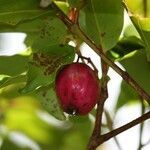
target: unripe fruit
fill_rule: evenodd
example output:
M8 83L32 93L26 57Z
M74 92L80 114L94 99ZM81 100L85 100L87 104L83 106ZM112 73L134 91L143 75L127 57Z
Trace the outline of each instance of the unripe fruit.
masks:
M85 115L90 112L95 105L99 97L100 90L98 77L97 76L93 70L87 65L83 63L74 63L67 65L59 71L56 77L56 93L60 101L61 106L63 110L69 114L84 115Z

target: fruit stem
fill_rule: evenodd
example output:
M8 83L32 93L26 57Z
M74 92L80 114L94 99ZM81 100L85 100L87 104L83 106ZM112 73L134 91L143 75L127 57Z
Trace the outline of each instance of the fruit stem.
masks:
M93 68L97 75L98 73L98 71L96 67L92 61L90 57L81 56L83 55L80 53L78 55L77 63L81 57L82 62L83 61L86 60L88 61L86 62L91 64Z

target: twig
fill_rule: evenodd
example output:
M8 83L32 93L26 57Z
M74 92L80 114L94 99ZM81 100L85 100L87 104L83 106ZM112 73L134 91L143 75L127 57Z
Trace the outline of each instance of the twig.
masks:
M148 119L150 119L150 111L146 113L134 120L116 129L110 132L103 135L102 136L101 140L100 138L100 143L98 144L101 144L113 137L116 136L121 133L135 126L135 125L139 125L138 124L143 122L144 121Z
M90 63L97 75L98 71L96 67L92 61L90 57L88 57L82 56L81 51L79 54L78 52L78 57L77 61L78 63L80 57L84 63L84 60L87 60L87 63Z
M88 144L88 150L94 150L99 144L99 139L101 138L101 134L102 118L104 104L106 100L108 97L107 82L107 78L106 78L107 76L108 68L107 64L103 61L101 62L102 68L102 77L101 88L101 92L100 92L101 94L97 104L97 110L96 117L95 126L92 134Z
M143 0L144 12L144 17L148 17L147 16L148 9L147 11L148 8L147 4L148 6L148 1L147 0Z
M92 40L87 37L85 33L81 30L78 24L74 24L58 7L53 1L52 6L54 10L55 10L57 15L64 23L68 28L70 31L71 32L76 35L80 38L94 50L101 58L104 62L105 62L117 72L131 87L137 91L137 92L141 97L147 101L150 106L150 95L143 89L142 89L138 83L125 71L124 71L108 58L107 57L103 52L103 50L95 45L95 44Z
M143 131L144 123L141 123L140 125L139 138L139 143L138 150L141 150L142 146L142 139ZM145 111L145 108L144 101L140 96L141 106L141 115L143 115Z
M113 121L108 111L105 109L104 112L106 117L107 123L107 127L111 132L113 130L113 126L111 125L113 125ZM116 136L114 137L113 137L117 146L119 150L121 150L121 147L119 142Z
M141 146L144 147L148 145L149 143L150 145L150 138L146 143Z

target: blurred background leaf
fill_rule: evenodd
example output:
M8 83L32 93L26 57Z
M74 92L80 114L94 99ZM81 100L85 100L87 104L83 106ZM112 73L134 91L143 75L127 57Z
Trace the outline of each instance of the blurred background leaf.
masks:
M0 119L1 124L0 126L0 136L1 136L5 139L7 139L3 141L2 149L7 150L4 148L9 148L7 144L12 144L12 148L17 148L21 150L27 149L31 149L33 148L27 146L27 144L26 143L26 148L19 147L22 145L15 145L18 144L11 141L9 141L9 139L10 133L15 131L16 133L20 133L37 143L40 148L46 150L52 149L57 150L67 150L72 149L74 150L78 148L78 149L83 150L86 148L87 141L89 137L92 130L92 126L91 122L88 117L70 116L70 121L61 121L57 120L49 115L41 106L39 102L40 97L38 97L38 101L34 95L22 96L16 97L16 95L15 95L10 98L10 96L4 94L2 95L1 93L0 108L0 116L4 116ZM74 141L78 140L78 144ZM4 126L6 131L4 132ZM1 130L2 126L3 130ZM15 141L15 136L14 139Z
M20 150L20 147L19 147L15 144L10 141L9 139L5 139L3 142L2 147L1 145L1 150ZM26 148L24 149L23 147L22 150L28 150Z

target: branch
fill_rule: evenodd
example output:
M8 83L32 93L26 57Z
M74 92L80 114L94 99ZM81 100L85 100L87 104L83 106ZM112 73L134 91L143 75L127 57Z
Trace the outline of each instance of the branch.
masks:
M144 16L145 18L149 16L147 16L148 10L147 11L148 7L147 4L148 6L148 1L147 0L143 0L144 10Z
M146 113L140 117L139 117L136 119L118 128L110 132L103 135L102 136L100 140L99 144L101 144L113 137L116 136L121 133L133 127L138 124L143 122L144 121L148 119L150 119L150 111Z
M113 129L113 120L110 115L108 111L106 110L104 110L104 111L106 118L107 123L107 127L111 132ZM119 150L121 150L121 146L116 136L114 137L113 137L116 144Z
M102 117L104 104L106 100L108 97L107 82L108 82L107 77L108 68L107 64L103 61L101 63L102 68L102 72L101 91L100 97L97 103L97 111L96 115L95 126L92 134L89 141L88 146L88 150L92 150L96 149L96 148L99 144L99 140L101 137L101 133L102 121Z
M142 145L142 148L148 145L149 143L150 145L150 138L146 143Z
M80 38L94 50L101 58L104 62L105 62L117 72L131 87L137 91L137 92L141 97L147 101L150 106L150 96L146 91L142 89L138 83L133 79L132 78L126 71L124 71L108 58L107 57L103 52L103 50L95 45L95 44L92 40L87 37L85 33L81 30L78 24L74 24L58 7L53 1L52 6L55 11L56 11L56 15L61 19L68 28L70 31L71 32L76 35Z
M139 143L138 150L141 150L142 146L142 139L143 133L144 123L142 123L140 124L139 137ZM145 111L145 108L144 101L140 96L141 108L141 115L143 115Z

